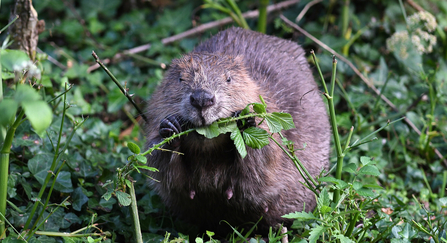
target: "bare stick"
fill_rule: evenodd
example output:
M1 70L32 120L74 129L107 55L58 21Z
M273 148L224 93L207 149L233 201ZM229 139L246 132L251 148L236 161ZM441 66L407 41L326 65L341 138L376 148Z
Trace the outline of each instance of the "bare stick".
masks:
M223 19L207 23L196 27L176 35L162 39L162 44L166 45L182 39L202 33L210 29L223 26L234 21L231 17L228 17ZM110 62L121 58L129 54L134 54L148 50L151 46L151 44L147 44L143 45L129 49L117 54L111 59L104 59L103 62L105 64L111 63ZM268 6L267 9L267 13L275 12L293 5L301 1L299 0L291 0L287 1L281 2L280 3ZM256 18L260 15L258 10L252 10L254 11L248 11L241 15L245 18ZM88 73L100 67L98 63L97 64L90 66L87 70Z
M295 29L316 43L324 49L328 51L347 64L360 78L370 88L384 101L395 111L397 112L399 111L395 105L388 99L383 95L380 92L373 84L373 83L364 76L354 65L354 64L347 59L343 56L339 54L331 48L306 31L294 23L292 22L282 15L279 16L286 24ZM405 117L404 120L419 136L421 132L409 119ZM433 147L434 151L439 158L443 161L445 165L447 165L447 161L444 157L440 152L440 151Z
M95 52L93 51L92 50L92 56L96 59L94 60L100 65L113 81L119 88L121 91L127 98L132 104L136 109L137 111L142 117L145 121L146 122L148 121L147 117L145 115L139 108L135 103L132 98L133 95L129 94L128 90L122 86L119 82L109 70L104 65L99 59L99 58Z

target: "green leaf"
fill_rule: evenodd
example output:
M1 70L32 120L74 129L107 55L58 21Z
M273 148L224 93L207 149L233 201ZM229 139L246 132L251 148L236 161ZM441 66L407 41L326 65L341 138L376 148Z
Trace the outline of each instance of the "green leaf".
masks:
M102 199L103 197L107 202L111 197L113 192L114 191L109 189L106 193L102 195Z
M307 220L316 220L320 219L316 217L311 213L309 212L293 212L295 213L291 213L281 216L284 218L293 219L297 219L302 221Z
M367 165L363 167L358 171L358 175L368 175L379 176L380 174L380 173L376 166L372 165Z
M140 169L144 169L147 170L154 172L158 172L158 169L153 167L145 166L146 165L142 166L136 166Z
M54 186L54 189L60 192L66 193L70 193L73 192L73 188L71 178L71 173L67 171L60 171L58 175L57 176L56 182Z
M142 163L145 164L147 163L147 158L145 156L141 155L138 155L134 158L138 159L136 160Z
M24 110L26 115L37 134L41 137L43 137L43 132L50 126L52 119L52 111L48 104L47 103L43 101L38 100L36 101L26 101L22 102L22 106Z
M359 182L355 181L354 183L353 181L353 189L356 190L357 190L363 187L363 184Z
M4 99L4 100L0 102L0 126L4 126L5 127L13 123L18 108L18 104L16 101L9 99Z
M257 114L261 114L266 113L266 106L262 104L258 103L254 103L253 105L253 109Z
M447 206L447 197L442 197L444 198L440 198L439 201L442 205L443 206L445 206L443 207Z
M350 173L354 173L355 175L357 167L355 163L350 163L344 166L343 167L342 171L348 172Z
M339 242L342 243L355 243L355 241L353 241L347 237L341 234L338 234L334 236L338 239L339 239Z
M28 56L25 52L21 50L1 49L0 50L0 54L1 56L0 61L2 68L3 68L11 72L16 71L22 71L22 69L27 65L22 65L25 63L30 62L30 58Z
M372 162L372 159L369 157L365 156L361 156L360 158L360 162L361 162L363 166L365 166Z
M368 188L383 189L382 187L377 184L364 184L363 187Z
M196 127L196 132L206 137L207 138L211 139L220 135L219 127L217 123L215 122L208 126L205 126L197 128Z
M129 206L131 203L131 196L127 193L120 191L116 191L115 193L118 200L121 205L125 206Z
M281 122L277 120L274 116L267 116L266 119L265 119L269 128L269 131L272 133L277 133L281 131L282 127Z
M73 191L71 195L72 199L72 205L73 209L77 211L81 211L82 206L87 202L88 202L88 198L84 193L81 187L78 187Z
M317 199L317 203L319 207L325 206L329 206L330 204L330 200L328 192L326 188L327 187L324 187L319 195L319 197Z
M243 131L243 137L245 142L247 146L257 149L259 149L270 143L269 142L268 133L264 130L260 128L254 127L249 127Z
M321 225L318 226L313 228L312 229L310 232L309 242L312 243L318 242L317 241L324 232L326 232L327 228Z
M73 224L80 224L82 221L76 214L72 213L68 213L64 215L63 220L61 220L60 225L61 228L64 229L68 228L69 227Z
M371 189L367 188L361 188L355 191L357 192L357 193L362 196L367 197L374 197L375 195L374 193Z
M135 154L139 154L141 150L140 149L138 145L132 142L128 142L127 145L127 146L131 152Z
M29 86L30 85L21 84L23 85L18 85L17 88L16 92L14 95L14 99L15 101L20 103L25 102L36 101L41 99L41 97L36 90Z
M247 154L247 151L244 142L243 138L240 131L237 128L237 130L232 132L230 136L230 137L234 142L235 146L242 158L245 158Z
M292 116L288 113L277 112L273 112L272 115L273 116L279 121L282 126L283 131L284 130L286 130L290 129L295 128L295 126L293 122Z
M44 184L43 183L50 169L53 158L54 155L50 153L43 153L35 155L32 159L31 158L28 162L28 168L30 171L40 184Z

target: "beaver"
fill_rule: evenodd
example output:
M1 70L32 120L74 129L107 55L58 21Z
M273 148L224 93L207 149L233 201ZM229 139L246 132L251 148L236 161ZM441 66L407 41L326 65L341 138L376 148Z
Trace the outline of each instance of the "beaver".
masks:
M151 147L165 138L189 128L209 125L219 119L233 116L245 108L248 103L259 102L259 94L263 97L267 105L267 112L286 112L292 115L296 128L282 132L284 136L295 143L295 148L306 148L296 151L296 155L305 166L312 176L318 175L323 169L327 169L330 146L330 130L327 112L302 48L294 42L240 28L232 27L218 33L199 45L190 53L173 60L161 83L152 95L147 107L147 146ZM316 204L315 195L301 184L303 180L293 163L277 145L273 142L260 149L247 148L247 156L242 159L228 133L212 139L205 138L195 131L165 144L163 151L157 150L148 155L149 165L160 170L150 174L159 182L151 181L152 186L173 214L204 229L223 235L232 229L223 220L234 226L253 227L246 222L256 222L262 217L256 232L266 233L270 227L282 223L291 224L281 216L291 212L302 211L305 204L305 211L312 210Z

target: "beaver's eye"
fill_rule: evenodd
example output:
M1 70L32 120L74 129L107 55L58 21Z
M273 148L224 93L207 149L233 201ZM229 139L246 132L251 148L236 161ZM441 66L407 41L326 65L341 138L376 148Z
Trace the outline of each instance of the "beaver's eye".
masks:
M228 76L226 81L229 83L230 81L231 83L231 76Z
M181 82L186 81L180 77L179 77L178 81Z

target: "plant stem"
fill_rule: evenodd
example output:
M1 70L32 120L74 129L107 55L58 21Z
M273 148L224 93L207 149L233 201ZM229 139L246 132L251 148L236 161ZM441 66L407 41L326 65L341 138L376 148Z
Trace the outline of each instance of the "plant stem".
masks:
M344 0L342 8L342 36L346 39L348 39L347 34L348 27L349 23L349 6L350 0Z
M266 33L267 14L267 8L269 1L270 0L259 0L259 8L258 27L258 32L265 33Z
M225 1L229 4L233 11L237 16L237 18L240 22L241 27L245 28L246 29L250 29L244 17L243 17L241 12L239 8L235 2L233 1L235 0L227 0Z
M9 156L12 143L17 127L21 124L22 117L24 116L24 110L22 109L17 117L15 121L12 125L8 130L0 153L0 238L5 230L6 220L6 211L7 191L9 168Z
M131 181L129 189L131 198L131 205L132 213L134 224L134 228L136 236L136 240L138 243L142 243L143 241L142 237L140 224L139 219L137 204L136 196L135 192L134 183L132 182Z

